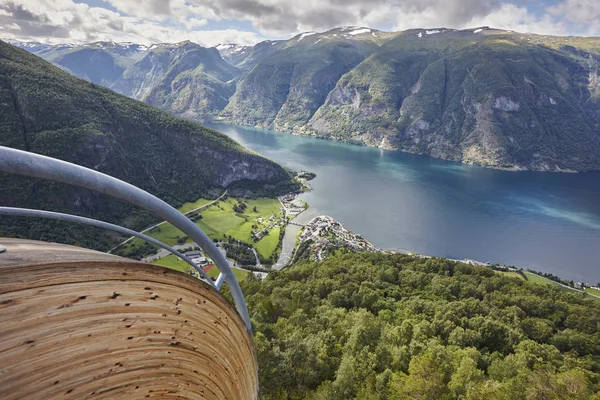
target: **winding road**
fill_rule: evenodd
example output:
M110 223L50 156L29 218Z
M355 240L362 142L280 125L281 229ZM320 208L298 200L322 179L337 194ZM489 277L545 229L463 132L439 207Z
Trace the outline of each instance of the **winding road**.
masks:
M223 198L227 194L228 190L226 189L218 198L209 203L208 203L184 213L185 216L189 214L203 209L209 207L217 202ZM119 244L108 251L109 254L119 247L131 241L134 237L132 236L127 239ZM139 233L145 233L167 222L166 221L162 221L143 230ZM178 249L177 245L172 248Z

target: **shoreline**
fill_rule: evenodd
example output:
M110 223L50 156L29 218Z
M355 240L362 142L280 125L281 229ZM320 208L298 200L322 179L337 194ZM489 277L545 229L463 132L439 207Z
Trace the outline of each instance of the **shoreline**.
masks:
M200 123L215 123L254 129L259 129L282 133L296 136L323 140L354 145L364 147L376 148L386 150L422 156L454 163L461 165L473 166L488 169L509 172L530 172L575 174L596 173L600 172L600 168L595 170L576 170L567 168L547 169L531 169L526 167L515 165L507 167L486 165L472 162L458 161L449 158L439 157L426 153L412 152L412 151L371 144L344 139L338 139L315 134L305 134L298 132L268 128L256 125L248 125L227 119L216 117L209 120L195 120Z
M513 272L524 274L525 272L536 275L548 280L549 284L555 284L570 290L600 299L600 296L581 289L570 286L563 282L572 282L557 276L550 274L561 281L558 281L545 276L543 272L514 266L510 266L498 263L492 264L488 262L484 262L469 258L455 259L434 256L412 252L404 249L381 249L375 246L361 235L353 231L346 229L341 223L330 216L326 215L315 217L302 226L307 225L318 219L323 218L329 219L340 226L342 230L358 236L372 247L378 252L385 253L392 253L403 254L414 257L421 258L442 258L451 261L481 267L486 267L499 272ZM293 250L290 256L290 260L285 264L274 270L279 270L289 268L289 263L293 258L299 243L294 242ZM287 223L284 239L288 232L290 225L298 227L300 226ZM593 289L593 286L583 282L578 282L585 287L589 287ZM294 235L295 237L300 231L301 227ZM277 262L273 267L279 263L279 258ZM283 242L282 249L281 257L283 253ZM307 208L310 206L307 203ZM525 281L530 281L525 278Z

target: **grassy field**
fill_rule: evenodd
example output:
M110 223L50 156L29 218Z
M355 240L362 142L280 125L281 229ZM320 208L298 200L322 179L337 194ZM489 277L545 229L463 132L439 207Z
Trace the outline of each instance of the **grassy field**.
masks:
M525 271L524 272L527 277L528 277L528 281L538 284L553 285L557 285L563 290L575 293L575 291L559 284L553 281L538 275ZM584 291L588 292L588 291L592 294L600 295L600 291L597 291L589 288ZM594 299L599 300L598 298L591 296L587 296Z
M269 218L274 216L273 221L281 217L279 201L275 198L265 198L246 200L247 208L243 213L236 213L232 208L238 201L233 198L227 198L201 211L202 218L195 222L210 238L222 240L229 236L254 246L263 257L268 258L275 252L278 246L280 229L275 227L269 229L271 222ZM190 242L181 231L169 223L165 223L145 233L169 245L176 245L185 238L185 243ZM182 207L181 211L193 209L211 201L209 200L201 199L193 203L188 203ZM254 243L251 235L252 231L257 230L268 230L268 234L259 241ZM144 242L139 239L134 239L125 246L124 253L128 253L135 247L142 246Z
M501 274L504 276L509 277L519 278L518 279L524 280L524 277L520 274L516 272L512 271L505 272L503 271L494 271Z
M586 288L585 291L590 293L591 294L598 296L600 296L600 290L593 289L589 288Z
M278 245L279 241L280 232L281 228L277 227L269 231L269 233L259 241L255 243L255 248L263 257L268 258L272 254L274 250Z
M176 270L187 273L193 269L190 265L183 261L177 259L177 257L173 255L169 255L156 261L152 262L152 264L157 265ZM245 279L248 274L248 272L244 270L233 268L234 274L239 281ZM208 276L213 277L217 277L219 273L218 267L214 266L207 273Z
M524 271L524 273L527 277L529 282L531 282L539 284L544 284L548 285L549 284L553 284L558 285L557 283L539 275Z
M184 203L179 209L180 212L185 213L209 203L214 200L204 199L199 199L194 202L192 202Z

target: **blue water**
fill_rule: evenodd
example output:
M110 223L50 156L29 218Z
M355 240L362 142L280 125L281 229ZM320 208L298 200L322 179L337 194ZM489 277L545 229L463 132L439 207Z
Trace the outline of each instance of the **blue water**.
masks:
M600 279L600 173L568 174L533 172L505 172L449 162L428 157L297 136L272 131L220 124L206 124L211 127L225 133L250 149L293 169L312 171L318 175L311 183L315 190L301 196L311 207L300 217L303 221L324 213L338 220L347 228L361 234L375 245L385 249L400 249L437 256L455 258L469 258L549 272L565 278L596 284Z

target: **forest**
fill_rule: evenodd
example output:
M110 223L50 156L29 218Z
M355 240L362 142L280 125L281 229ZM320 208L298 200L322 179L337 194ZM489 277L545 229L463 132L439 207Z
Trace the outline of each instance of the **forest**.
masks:
M325 399L364 399L381 400L404 399L528 399L600 399L600 301L551 286L538 285L504 275L489 268L472 266L436 258L427 259L397 254L341 254L322 262L301 261L286 271L273 272L263 281L249 276L242 284L252 319L259 365L262 396L264 400Z

